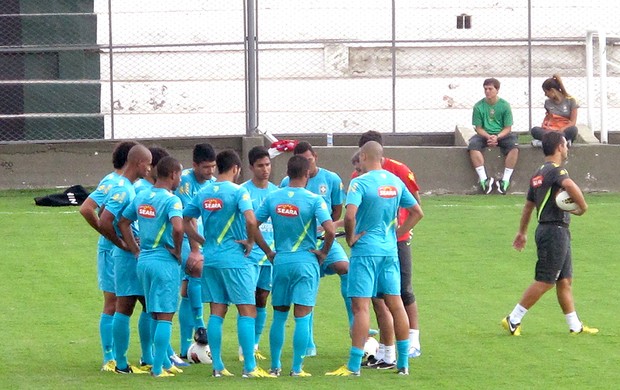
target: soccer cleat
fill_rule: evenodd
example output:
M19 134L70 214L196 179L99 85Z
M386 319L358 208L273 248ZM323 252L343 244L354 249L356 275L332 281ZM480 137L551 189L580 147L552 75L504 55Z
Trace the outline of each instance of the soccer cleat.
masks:
M244 378L275 378L275 376L271 375L271 374L260 367L257 366L255 369L249 372L244 371L242 374L243 379Z
M272 368L269 370L269 374L274 377L278 377L281 376L281 368Z
M258 349L254 351L254 355L256 360L266 360L266 358Z
M233 377L234 375L225 368L221 370L213 370L213 372L212 376L217 378L222 377Z
M511 333L511 335L518 336L520 336L521 332L521 325L520 323L516 324L511 323L508 315L507 317L503 318L501 323L504 328L505 329Z
M151 376L155 378L161 378L170 377L174 377L175 375L175 374L168 372L170 371L162 370L162 372L158 375L155 374L151 372Z
M311 374L306 372L302 370L298 372L291 371L290 374L291 377L309 377L313 376Z
M130 365L129 365L124 369L119 369L116 365L114 371L115 373L124 374L147 374L150 372L141 369L137 367Z
M360 372L358 371L353 371L349 370L347 366L345 365L344 365L334 371L328 372L324 375L329 376L360 376Z
M509 181L501 180L496 181L497 191L501 194L505 195L506 194L509 187L510 187L510 183Z
M208 343L207 333L205 328L204 327L200 327L196 329L194 336L194 341L199 344L203 345L207 345Z
M139 368L143 371L151 371L152 368L152 364L150 364L144 363L141 359L140 362Z
M377 335L378 333L379 335L379 331L375 329L369 329L368 336L369 337L373 337Z
M185 362L182 358L175 354L174 354L169 357L172 363L173 364L177 367L186 367L190 365L189 363Z
M541 148L542 146L542 141L540 140L534 139L531 141L531 145L534 147L536 147Z
M308 347L306 350L305 358L306 357L312 357L317 356L317 351L316 347Z
M408 357L411 358L415 358L420 356L421 354L421 350L417 348L413 347L412 346L409 350Z
M479 183L482 191L483 193L488 194L492 191L493 185L495 181L494 179L489 177L485 180L481 180Z
M407 367L402 367L397 370L397 374L400 375L409 375L409 371Z
M183 373L183 370L174 365L173 365L169 368L165 370L173 374L178 374Z
M108 372L115 372L116 362L116 361L112 359L103 364L101 371Z
M386 370L395 368L396 366L395 362L389 363L388 363L381 359L371 368L374 368L382 370Z
M600 331L599 330L598 328L589 327L585 325L582 324L582 327L580 331L576 331L570 330L570 334L574 335L585 334L596 334Z

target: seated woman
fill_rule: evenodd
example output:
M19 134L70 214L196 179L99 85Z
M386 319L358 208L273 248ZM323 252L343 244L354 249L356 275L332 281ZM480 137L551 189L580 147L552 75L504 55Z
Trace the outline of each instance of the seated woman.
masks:
M532 127L531 134L534 139L531 145L540 147L542 145L541 141L544 134L549 131L557 131L562 133L570 145L575 139L577 135L577 129L576 124L578 104L576 100L568 94L559 75L557 73L543 82L542 88L547 98L544 105L546 114L541 127Z

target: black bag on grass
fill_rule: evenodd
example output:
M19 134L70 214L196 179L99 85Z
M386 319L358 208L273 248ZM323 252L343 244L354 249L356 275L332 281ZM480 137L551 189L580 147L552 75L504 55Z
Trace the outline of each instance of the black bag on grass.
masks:
M89 193L85 188L80 185L75 185L68 188L62 193L52 194L42 197L34 197L35 204L39 206L50 206L54 207L61 206L76 206L80 205L85 201L89 194Z

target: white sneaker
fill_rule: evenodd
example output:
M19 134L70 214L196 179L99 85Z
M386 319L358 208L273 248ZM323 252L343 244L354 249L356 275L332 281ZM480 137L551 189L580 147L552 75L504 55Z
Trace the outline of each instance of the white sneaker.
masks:
M169 357L173 365L177 367L186 367L190 365L190 364L186 362L176 354L174 354Z
M409 358L415 358L420 356L421 354L421 350L418 348L414 347L410 347L408 355Z

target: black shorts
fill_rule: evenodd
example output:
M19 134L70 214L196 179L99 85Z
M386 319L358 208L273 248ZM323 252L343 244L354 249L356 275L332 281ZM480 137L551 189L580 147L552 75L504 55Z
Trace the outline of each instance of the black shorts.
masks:
M540 282L556 284L557 280L563 279L572 278L572 264L570 238L570 232L568 227L560 225L543 223L538 225L535 235L538 259L535 269L535 280Z
M502 138L498 140L498 145L501 149L501 153L505 156L513 149L518 147L518 138L516 134L511 132L507 136ZM469 141L468 150L473 150L482 151L489 146L487 146L487 140L483 137L477 134L475 134Z

